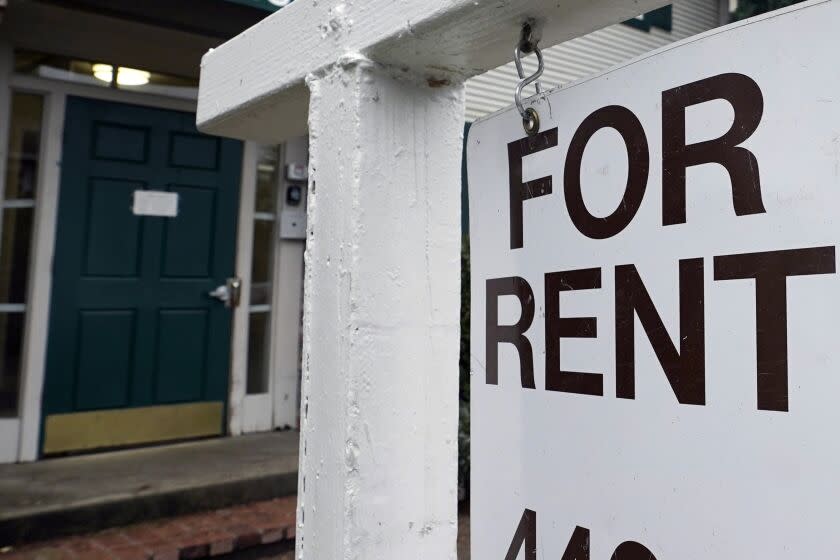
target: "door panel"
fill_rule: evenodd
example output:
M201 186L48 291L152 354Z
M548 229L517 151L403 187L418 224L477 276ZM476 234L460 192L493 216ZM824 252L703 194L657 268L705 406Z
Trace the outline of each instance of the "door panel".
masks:
M92 143L93 147L91 157L96 160L129 162L136 163L146 163L149 155L149 143L150 129L146 126L129 126L113 122L104 122L98 121L93 123Z
M165 225L163 248L163 266L162 275L168 277L206 277L212 269L213 246L205 241L213 237L214 220L216 201L216 190L210 188L180 185L176 185L167 190L178 193L180 210L179 215L184 219L167 221Z
M171 403L195 401L201 400L203 381L203 373L206 367L208 318L208 314L205 310L187 309L164 309L159 312L158 335L157 396L157 403Z
M147 187L143 182L98 178L90 178L86 194L88 201L87 213L88 221L83 257L84 261L83 274L87 277L99 277L103 276L136 278L139 272L139 260L141 248L141 218L132 214L113 212L115 208L130 208L132 204L133 192Z
M86 310L80 312L78 324L79 352L78 378L76 382L76 410L92 410L123 407L128 405L130 379L133 367L131 360L136 332L136 312L132 310Z
M231 321L231 312L207 293L233 275L236 221L242 148L239 142L201 135L195 128L193 114L70 97L67 104L44 400L45 425L44 448L55 452L190 437L190 421L201 425L200 435L207 435L209 414L218 414L216 434L223 430L222 413L227 396ZM179 194L177 217L134 216L132 203L135 190L169 191ZM125 429L126 421L108 422L110 412L140 407L147 426L139 431ZM94 422L83 439L72 437L87 422ZM213 403L212 407L192 407L190 403ZM113 418L135 418L114 413ZM126 436L113 432L121 426Z
M190 168L214 171L218 169L220 152L220 139L203 135L174 132L170 134L170 166L177 168Z

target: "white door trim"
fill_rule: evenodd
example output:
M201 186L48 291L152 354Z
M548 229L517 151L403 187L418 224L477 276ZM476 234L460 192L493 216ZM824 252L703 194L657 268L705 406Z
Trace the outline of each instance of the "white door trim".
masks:
M229 434L236 436L243 433L247 372L248 335L251 279L250 278L253 244L252 233L257 175L258 145L249 141L244 143L239 203L239 211L237 223L236 274L241 280L241 293L239 306L234 309L232 335L229 402L228 407Z
M33 227L26 315L22 367L21 416L21 432L18 461L33 461L37 459L41 416L41 402L45 371L48 325L52 283L52 266L58 206L58 198L66 96L59 93L46 93L39 170L39 178L35 200L36 204Z
M53 94L68 95L151 107L156 108L176 110L195 113L196 109L196 100L174 98L151 94L146 94L119 89L95 86L37 77L28 75L13 74L11 78L11 85L13 89L21 89Z
M19 419L4 420L0 429L0 444L6 444L2 434L12 429L12 422L18 423L20 436L15 447L15 457L0 455L0 462L33 461L37 459L42 415L41 403L45 371L52 282L52 264L54 253L60 183L66 97L70 95L94 99L190 112L195 112L197 104L193 101L64 82L22 75L13 75L5 82L9 85L0 89L0 122L8 122L8 99L12 90L44 94L45 100L43 135L34 220L27 301L27 310L22 361ZM0 142L0 171L5 165L5 150L1 148L8 136L4 128Z

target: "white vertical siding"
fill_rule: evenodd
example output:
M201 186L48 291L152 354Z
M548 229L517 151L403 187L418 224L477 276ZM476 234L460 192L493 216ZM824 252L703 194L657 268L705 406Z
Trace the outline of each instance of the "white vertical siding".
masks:
M645 32L624 24L617 24L551 48L544 51L545 67L542 83L545 88L551 88L600 71L670 43L718 26L720 0L677 0L673 5L672 33L655 28ZM469 122L513 103L513 90L518 80L513 62L469 80L466 89L466 117ZM535 67L534 60L526 60L526 73Z

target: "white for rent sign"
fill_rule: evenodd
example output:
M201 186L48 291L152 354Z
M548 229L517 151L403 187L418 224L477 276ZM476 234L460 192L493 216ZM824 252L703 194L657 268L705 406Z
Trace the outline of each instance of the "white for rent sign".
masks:
M475 559L639 560L808 559L836 557L840 546L840 280L836 268L836 248L840 240L840 1L808 3L693 38L586 81L556 90L534 104L542 121L539 134L527 136L513 107L474 124L468 138L472 280L472 552Z

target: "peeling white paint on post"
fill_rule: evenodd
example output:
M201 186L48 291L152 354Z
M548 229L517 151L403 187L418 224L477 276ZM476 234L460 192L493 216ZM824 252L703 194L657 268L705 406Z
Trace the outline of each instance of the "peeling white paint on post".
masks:
M464 105L464 89L462 83L429 85L424 78L374 64L360 56L352 56L307 81L311 91L309 235L306 256L304 346L298 548L299 558L348 558L454 559L457 528L457 424L459 332L460 214L459 189Z

